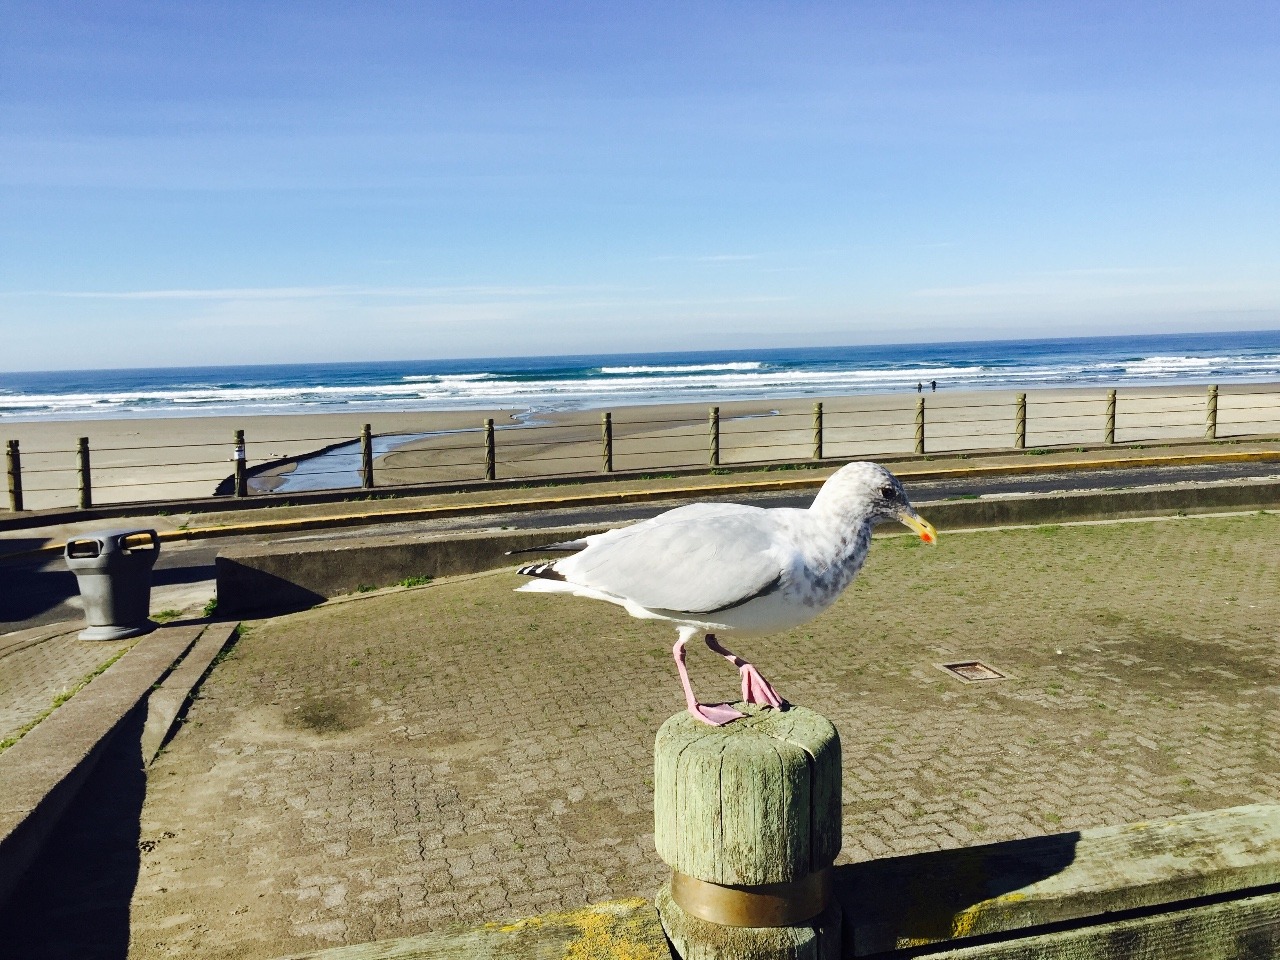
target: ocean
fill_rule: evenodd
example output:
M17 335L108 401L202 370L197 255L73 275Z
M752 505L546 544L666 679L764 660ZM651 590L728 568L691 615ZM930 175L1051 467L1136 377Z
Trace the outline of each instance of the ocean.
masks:
M383 362L0 373L0 421L210 415L504 408L538 411L603 408L652 403L695 402L914 391L918 382L936 381L940 390L1280 381L1280 331L968 342L854 347Z

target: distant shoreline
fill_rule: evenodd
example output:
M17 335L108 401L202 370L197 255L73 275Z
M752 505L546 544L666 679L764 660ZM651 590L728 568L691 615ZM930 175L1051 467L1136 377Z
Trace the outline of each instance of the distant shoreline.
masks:
M321 415L365 416L441 412L465 415L487 410L576 412L668 403L701 403L912 394L917 383L937 382L940 392L1106 388L1149 389L1210 383L1231 384L1280 382L1280 330L1242 333L992 341L878 346L479 359L0 374L0 425L31 421Z

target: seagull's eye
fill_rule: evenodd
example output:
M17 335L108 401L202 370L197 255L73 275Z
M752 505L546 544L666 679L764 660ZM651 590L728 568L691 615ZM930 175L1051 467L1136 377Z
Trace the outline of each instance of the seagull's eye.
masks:
M895 487L891 484L887 484L881 488L880 495L886 500L893 500L896 496L897 492Z

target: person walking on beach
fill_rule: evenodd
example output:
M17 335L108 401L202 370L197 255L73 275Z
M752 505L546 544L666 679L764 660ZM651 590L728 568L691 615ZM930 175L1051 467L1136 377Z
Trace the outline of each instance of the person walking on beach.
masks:
M920 393L922 392L922 382L918 382L917 385L917 392Z
M936 380L931 380L931 391L936 393L937 385Z

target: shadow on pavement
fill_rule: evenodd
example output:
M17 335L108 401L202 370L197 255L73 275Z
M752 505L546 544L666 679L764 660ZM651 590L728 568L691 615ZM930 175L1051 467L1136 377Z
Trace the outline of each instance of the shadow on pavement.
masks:
M31 566L0 566L0 581L6 589L0 590L0 622L11 622L19 625L59 605L69 597L79 595L75 576L67 569L53 569Z
M30 622L63 604L70 598L80 596L75 575L65 565L62 559L52 561L43 560L39 565L0 565L0 626L8 624L14 628L39 625ZM152 587L158 587L194 583L214 579L214 569L211 562L170 566L158 565L152 572ZM60 619L80 616L77 610L60 615Z
M32 562L32 557L8 559L14 555L19 554L42 547L51 542L49 537L40 536L38 537L6 538L0 541L0 564L7 563L15 563ZM4 567L0 565L0 571Z
M53 960L57 958L125 958L128 953L130 906L139 871L140 820L147 780L140 747L145 708L138 708L121 722L92 772L51 833L49 841L8 902L0 906L0 953L26 960Z

